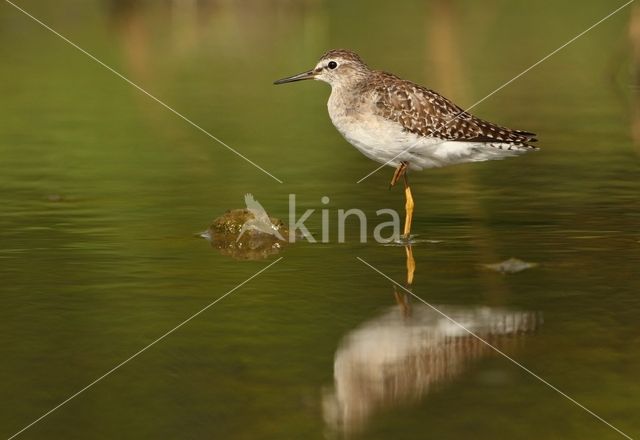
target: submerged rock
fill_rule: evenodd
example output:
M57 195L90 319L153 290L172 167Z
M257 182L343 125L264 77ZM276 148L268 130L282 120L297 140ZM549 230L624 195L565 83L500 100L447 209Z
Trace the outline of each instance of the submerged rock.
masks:
M526 262L516 258L510 258L506 260L498 263L492 264L485 264L484 267L502 273L515 273L538 266L538 263Z
M289 236L289 231L281 220L274 217L268 217L270 224L264 219L256 217L253 212L248 209L234 209L226 212L221 216L215 219L206 231L200 235L209 241L212 247L218 249L223 255L227 255L240 260L254 260L263 259L276 254L288 243L285 239Z

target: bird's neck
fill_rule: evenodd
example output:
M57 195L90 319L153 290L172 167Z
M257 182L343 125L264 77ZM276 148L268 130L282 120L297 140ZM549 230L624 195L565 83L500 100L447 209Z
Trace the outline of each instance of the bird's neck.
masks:
M329 114L333 122L337 127L341 126L343 122L356 118L358 114L357 109L361 103L362 89L362 84L357 83L344 83L333 85L330 96L327 103Z
M341 101L348 101L354 99L361 94L367 81L367 76L364 72L362 75L353 76L347 80L336 82L331 84L331 95L330 99Z

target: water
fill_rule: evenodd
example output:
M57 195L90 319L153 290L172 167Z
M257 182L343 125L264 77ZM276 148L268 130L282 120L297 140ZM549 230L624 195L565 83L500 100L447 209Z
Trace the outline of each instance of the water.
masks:
M465 106L473 103L614 9L611 2L593 0L577 8L545 0L535 4L501 1L489 5L472 2L338 2L146 3L69 1L65 8L24 0L21 6L281 179L279 184L6 4L0 7L0 166L0 258L1 300L0 427L7 438L273 261L235 261L194 236L227 209L243 207L243 194L251 191L272 215L287 219L287 194L296 193L300 211L317 208L308 225L320 235L320 197L330 196L329 209L362 208L373 222L376 209L403 207L401 189L388 190L389 168L355 184L377 166L343 141L330 124L326 112L327 86L315 82L272 87L271 80L309 68L327 48L345 46L358 50L366 61L439 90ZM24 438L221 438L248 439L317 438L473 438L616 439L622 436L503 357L464 337L460 351L434 348L433 311L357 259L362 259L402 285L406 277L404 248L359 242L357 224L351 223L344 243L315 244L299 243L280 252L282 260L20 435ZM413 248L416 265L413 293L429 303L466 316L482 309L499 316L535 316L535 324L510 335L488 331L499 324L480 320L474 328L522 364L634 438L640 434L639 332L640 194L637 89L634 85L636 9L620 13L478 106L478 115L539 134L542 151L521 158L428 171L411 176L417 205L413 229L422 241ZM501 274L484 267L514 257L538 265L519 273ZM335 396L342 396L367 416L356 418ZM344 363L344 353L358 353L354 364Z

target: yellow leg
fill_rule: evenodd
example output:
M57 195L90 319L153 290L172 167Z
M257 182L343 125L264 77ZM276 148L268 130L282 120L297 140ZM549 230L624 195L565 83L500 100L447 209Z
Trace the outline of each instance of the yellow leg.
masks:
M411 304L408 296L406 292L399 293L396 286L394 284L394 296L397 303L402 313L403 317L407 318L411 316Z
M414 202L411 191L406 174L403 174L404 179L405 193L406 203L405 207L406 213L403 236L407 239L409 239L410 235L414 206Z
M396 169L393 175L392 179L390 183L390 188L394 186L401 177L405 174L408 164L405 162L401 162L399 166Z
M411 288L414 278L415 267L416 269L415 261L413 256L412 247L409 245L405 246L406 256L407 278L407 286Z
M406 283L408 289L411 289L414 278L414 274L416 267L411 246L405 244L407 279ZM394 297L401 310L404 317L407 318L411 316L411 306L409 294L405 292L400 293L394 284Z

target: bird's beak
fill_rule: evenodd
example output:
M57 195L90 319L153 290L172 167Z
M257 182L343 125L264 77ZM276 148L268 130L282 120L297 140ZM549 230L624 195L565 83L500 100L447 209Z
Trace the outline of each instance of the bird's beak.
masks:
M273 82L276 85L292 82L300 81L304 80L313 79L315 78L315 72L312 70L310 70L299 74L288 77L283 78Z

